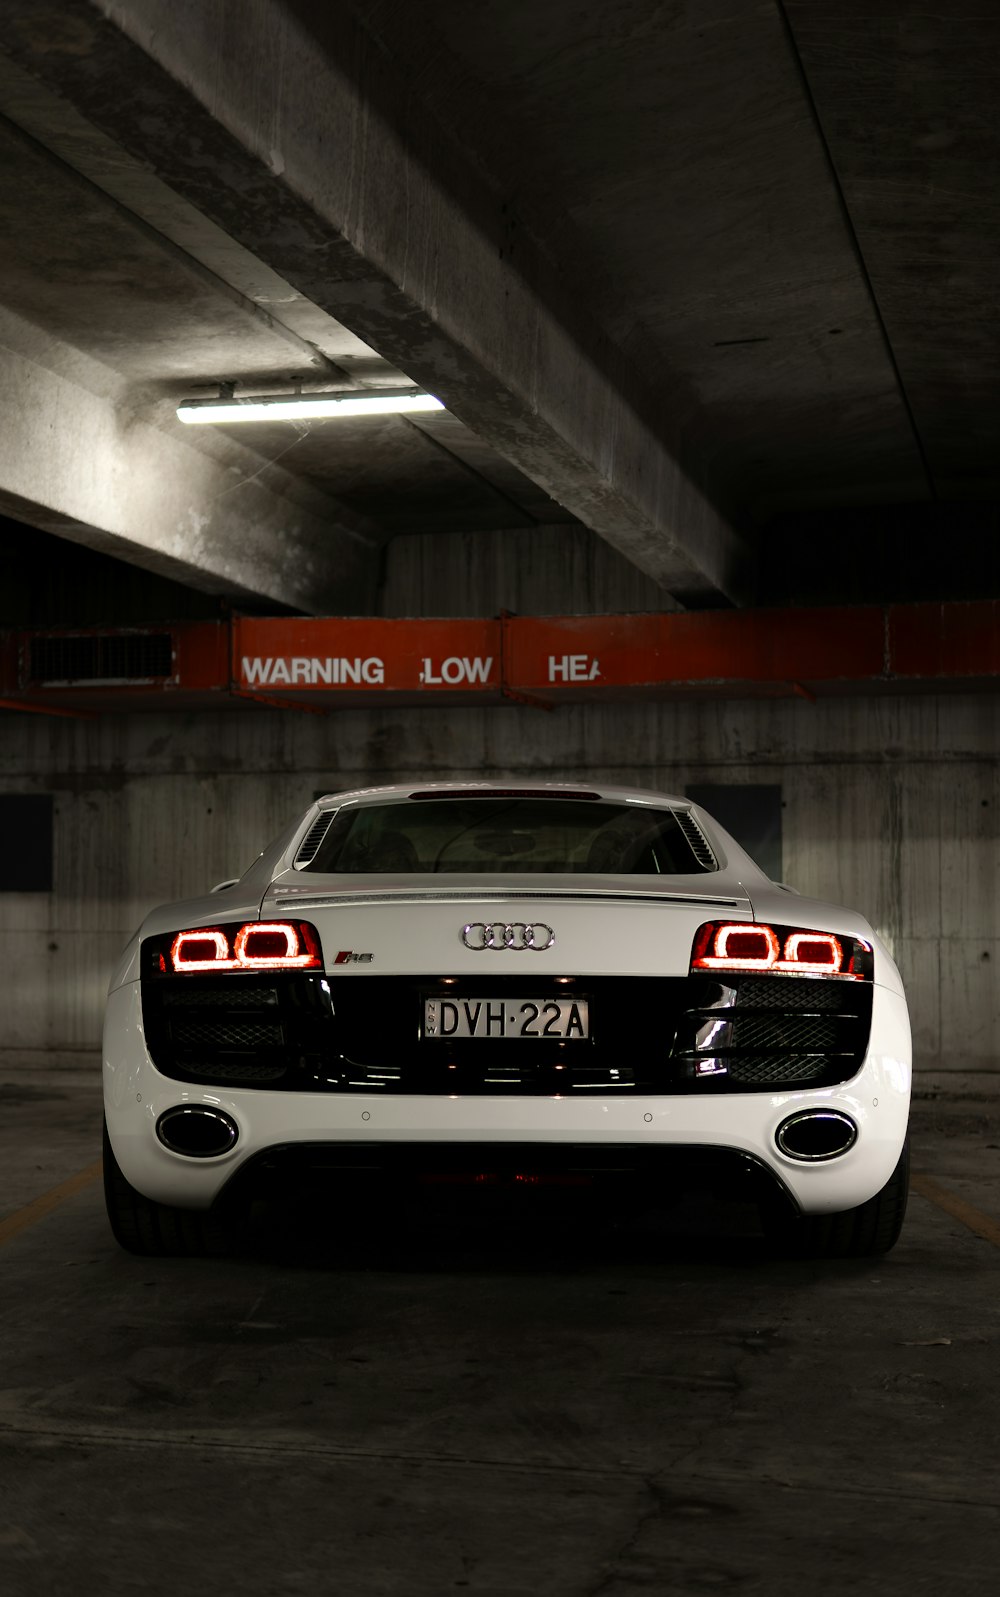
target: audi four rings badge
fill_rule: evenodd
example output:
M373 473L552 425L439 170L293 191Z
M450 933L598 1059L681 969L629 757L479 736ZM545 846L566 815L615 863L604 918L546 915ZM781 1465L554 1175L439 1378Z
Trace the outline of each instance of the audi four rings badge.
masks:
M544 951L551 947L555 940L554 929L543 923L469 923L462 928L461 937L465 946L472 951L499 950L525 951Z

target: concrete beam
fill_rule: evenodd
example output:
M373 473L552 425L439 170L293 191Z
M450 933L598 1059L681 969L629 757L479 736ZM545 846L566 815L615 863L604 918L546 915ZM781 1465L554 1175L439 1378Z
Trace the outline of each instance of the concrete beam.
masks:
M514 236L505 206L470 160L424 113L400 70L364 35L349 8L283 4L249 7L236 0L180 8L168 0L10 0L4 8L0 44L17 63L69 100L73 107L310 299L443 399L456 416L654 580L675 594L751 596L754 578L746 545L703 488L686 473L669 443L680 419L656 417L624 354L567 291L555 267L522 231Z
M525 527L511 524L501 529L407 534L393 538L385 547L379 609L381 616L493 617L503 610L519 615L589 614L612 612L657 612L665 609L663 590L598 537L583 526L556 524Z
M0 310L0 509L20 520L204 590L240 600L263 600L315 612L371 610L375 598L378 547L362 521L349 519L321 495L305 489L278 466L262 465L258 456L226 440L181 437L175 422L162 429L149 421L150 402L136 408L133 395L107 369L9 313Z

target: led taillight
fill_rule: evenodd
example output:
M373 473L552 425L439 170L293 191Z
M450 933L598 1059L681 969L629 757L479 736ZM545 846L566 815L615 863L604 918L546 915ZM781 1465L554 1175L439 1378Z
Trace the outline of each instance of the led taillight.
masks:
M174 971L218 970L235 967L235 960L231 957L228 936L218 927L180 932L175 936L171 946L170 957Z
M217 972L243 970L319 969L322 965L319 941L313 928L308 923L252 922L240 926L201 928L179 932L174 936L170 949L170 963L174 972L183 973L205 971Z
M690 971L762 973L822 976L861 980L872 979L872 950L869 944L854 938L841 939L830 933L755 923L714 923L701 926L695 936Z
M251 923L242 927L236 936L234 950L237 963L241 966L251 968L305 969L318 967L320 962L317 948L304 946L308 936L299 937L299 931L306 933L306 927L298 928L290 923Z
M843 950L840 941L834 935L809 932L794 932L786 938L784 963L801 971L807 970L820 974L836 974L840 972L843 962Z
M770 926L739 923L735 924L723 924L713 928L714 934L709 940L709 950L696 961L698 968L713 969L769 969L778 961L780 951L777 936Z

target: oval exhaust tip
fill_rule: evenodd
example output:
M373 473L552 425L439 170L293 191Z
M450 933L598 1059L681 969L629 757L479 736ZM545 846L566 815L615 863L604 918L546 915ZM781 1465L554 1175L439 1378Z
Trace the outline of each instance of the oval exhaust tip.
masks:
M235 1121L223 1111L214 1107L199 1105L180 1105L163 1112L156 1123L156 1133L162 1144L172 1152L194 1158L216 1157L230 1151L238 1141L239 1130Z
M777 1128L774 1138L779 1149L789 1157L806 1162L815 1162L833 1159L846 1153L856 1142L858 1134L857 1124L847 1115L837 1110L803 1110L787 1117Z

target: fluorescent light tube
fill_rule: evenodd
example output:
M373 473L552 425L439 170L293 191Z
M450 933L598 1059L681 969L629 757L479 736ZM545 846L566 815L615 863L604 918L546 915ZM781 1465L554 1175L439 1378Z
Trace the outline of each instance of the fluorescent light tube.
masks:
M415 390L375 391L304 395L261 396L244 399L196 400L183 403L176 410L177 418L185 424L228 424L240 422L305 420L347 416L419 413L444 409L442 402L429 393Z

